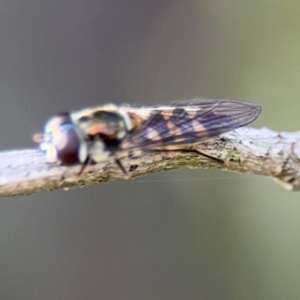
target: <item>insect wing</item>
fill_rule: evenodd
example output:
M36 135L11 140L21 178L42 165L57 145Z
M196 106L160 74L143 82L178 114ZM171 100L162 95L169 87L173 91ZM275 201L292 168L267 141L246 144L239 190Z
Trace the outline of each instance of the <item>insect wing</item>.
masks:
M205 139L214 137L222 133L233 130L237 128L248 124L257 118L261 110L260 106L252 103L239 101L227 100L193 100L189 102L179 102L169 107L157 108L137 133L130 135L123 145L122 149L139 148L154 148L160 146L179 144L186 144L198 142Z

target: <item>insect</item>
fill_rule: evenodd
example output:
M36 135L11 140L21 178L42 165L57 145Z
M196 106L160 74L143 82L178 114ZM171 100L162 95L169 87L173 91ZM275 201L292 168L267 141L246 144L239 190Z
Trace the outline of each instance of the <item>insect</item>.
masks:
M40 148L45 154L48 162L69 165L78 163L82 165L79 177L88 164L102 162L112 159L122 171L125 177L130 176L120 160L129 157L134 153L142 153L148 151L164 151L184 149L185 145L197 143L248 124L256 119L260 113L261 109L258 105L248 102L228 100L206 100L196 99L188 101L178 102L168 105L142 107L124 106L118 106L110 104L59 114L51 118L45 125L43 133L34 135L33 140L39 144Z

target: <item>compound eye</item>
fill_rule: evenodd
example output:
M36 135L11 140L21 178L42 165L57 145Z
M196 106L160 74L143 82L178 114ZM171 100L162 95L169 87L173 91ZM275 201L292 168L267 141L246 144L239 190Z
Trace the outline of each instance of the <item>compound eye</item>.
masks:
M58 115L51 118L46 124L44 130L45 133L50 133L57 130L61 127L65 126L66 125L72 125L72 122L69 113L62 113Z
M73 127L67 127L69 128L64 128L64 130L60 130L59 134L55 134L53 137L52 144L55 148L56 150L57 160L61 161L62 164L68 165L76 163L80 162L79 161L78 153L80 146L80 139L79 139L77 134Z
M73 164L79 162L78 153L80 145L80 140L68 113L63 113L52 118L46 123L43 134L37 134L33 136L33 140L38 143L40 148L46 155L48 162L55 162L67 165Z
M55 162L67 165L78 163L79 159L78 154L80 146L80 140L73 126L68 125L64 125L50 132L42 134L37 134L33 136L33 140L37 143L39 143L39 147L41 151L45 153L48 162L53 163Z

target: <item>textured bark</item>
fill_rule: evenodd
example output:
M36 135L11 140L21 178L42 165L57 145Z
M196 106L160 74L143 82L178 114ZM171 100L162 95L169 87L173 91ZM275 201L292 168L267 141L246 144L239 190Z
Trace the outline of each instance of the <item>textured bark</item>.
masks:
M145 153L140 157L122 161L133 178L165 170L176 169L181 167L200 168L215 168L234 171L241 173L253 173L272 177L285 188L289 190L300 190L300 133L278 133L268 129L240 128L215 139L211 139L201 143L187 146L181 151L160 151L149 153ZM112 181L125 178L114 162L109 162L88 166L78 181L77 175L80 169L80 165L69 167L47 163L43 153L33 149L4 152L0 153L0 196L28 195L37 192L89 185L97 183ZM218 159L212 159L196 152L200 152Z

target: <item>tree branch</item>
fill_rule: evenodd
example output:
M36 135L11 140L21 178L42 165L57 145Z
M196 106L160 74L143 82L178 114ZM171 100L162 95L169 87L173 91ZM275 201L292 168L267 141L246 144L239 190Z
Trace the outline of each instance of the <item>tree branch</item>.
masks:
M285 188L289 190L300 190L300 133L280 133L267 129L241 128L225 134L220 137L186 147L181 151L161 151L145 153L139 158L124 160L125 167L132 170L131 174L133 178L166 170L175 169L182 167L197 168L215 168L243 173L253 173L272 177ZM66 167L47 163L44 154L37 150L30 149L26 150L10 151L0 153L0 196L28 195L37 192L89 185L97 183L112 181L125 177L113 161L94 165L87 167L80 179L76 179L81 166ZM196 152L199 152L218 159L212 159Z

